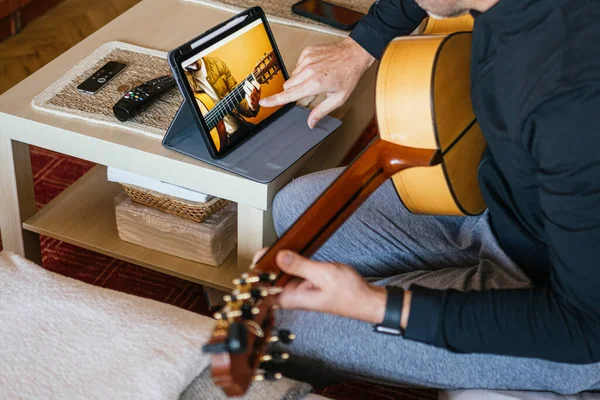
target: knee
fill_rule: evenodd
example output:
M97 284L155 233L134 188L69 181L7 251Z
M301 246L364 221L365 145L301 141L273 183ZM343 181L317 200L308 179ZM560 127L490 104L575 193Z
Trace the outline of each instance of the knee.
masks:
M292 181L280 191L277 194L274 199L272 209L274 224L278 236L282 235L306 210L316 199L331 183L341 173L341 169L333 169L302 176Z
M309 176L303 176L292 181L277 193L273 201L273 205L272 209L275 228L278 236L282 235L299 217L308 207L310 203L307 199L305 195L310 186L309 181Z

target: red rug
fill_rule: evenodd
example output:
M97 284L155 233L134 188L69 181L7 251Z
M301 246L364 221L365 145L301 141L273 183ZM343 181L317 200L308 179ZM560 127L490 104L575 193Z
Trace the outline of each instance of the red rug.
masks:
M102 255L47 237L41 236L43 268L95 285L171 304L204 315L209 315L201 285L193 283ZM37 207L41 208L94 166L89 162L31 146L31 158L34 180ZM333 399L364 399L381 400L385 399L420 400L436 400L437 395L435 390L402 389L359 382L348 382L331 386L319 391L320 394Z

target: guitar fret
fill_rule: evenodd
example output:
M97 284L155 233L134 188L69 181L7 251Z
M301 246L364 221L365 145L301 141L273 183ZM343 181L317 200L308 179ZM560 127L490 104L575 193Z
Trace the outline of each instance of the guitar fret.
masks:
M245 94L244 85L246 81L256 80L252 73L248 75L248 76L224 97L205 115L205 120L210 131L222 120L236 108L244 99L246 95Z

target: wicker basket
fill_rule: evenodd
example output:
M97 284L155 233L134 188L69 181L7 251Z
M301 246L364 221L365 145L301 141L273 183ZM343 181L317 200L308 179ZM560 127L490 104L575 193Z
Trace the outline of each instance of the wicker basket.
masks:
M134 202L161 210L193 221L201 223L213 214L217 212L230 203L228 200L217 198L216 197L206 202L194 202L174 197L132 185L120 183L126 193Z

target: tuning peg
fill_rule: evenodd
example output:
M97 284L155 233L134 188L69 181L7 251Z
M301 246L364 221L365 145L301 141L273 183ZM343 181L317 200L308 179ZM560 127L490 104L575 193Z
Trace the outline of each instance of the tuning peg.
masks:
M204 353L222 353L230 351L226 342L218 342L216 343L209 343L204 345L202 349Z
M242 318L249 319L251 319L260 312L260 308L254 307L250 304L246 303L242 305L241 310L241 314Z
M259 374L254 376L254 380L256 381L269 380L273 381L274 380L278 380L282 378L282 374L278 372L264 372L263 374Z
M248 332L246 326L242 323L236 323L231 324L228 328L228 333L226 341L221 341L213 343L209 343L203 346L203 351L207 353L220 353L227 352L237 354L245 353L247 349Z
M275 352L273 353L264 355L261 359L262 362L268 362L281 363L287 361L290 357L289 353L283 352Z
M246 273L242 274L239 278L233 280L233 284L237 286L251 283L262 282L266 282L270 283L274 282L277 278L277 274L268 272L264 272L257 276L250 276Z
M226 302L235 302L241 300L246 300L251 298L252 297L251 293L242 293L240 294L225 295L222 299Z
M285 329L281 329L283 330L279 330L277 336L276 335L277 340L286 345L288 345L292 343L295 339L296 335L290 331Z
M240 278L234 279L232 283L237 286L242 285L244 285L250 283L255 283L260 281L260 280L259 276L253 276L251 277L247 275L249 274L242 274Z
M275 281L277 278L277 274L274 273L264 272L259 275L259 280L262 282L267 282L271 283Z
M255 299L257 299L265 297L268 295L268 291L263 289L252 288L250 292L250 296Z
M240 310L236 310L234 311L223 311L213 314L214 318L218 320L229 320L227 319L238 317L243 315L243 312Z

